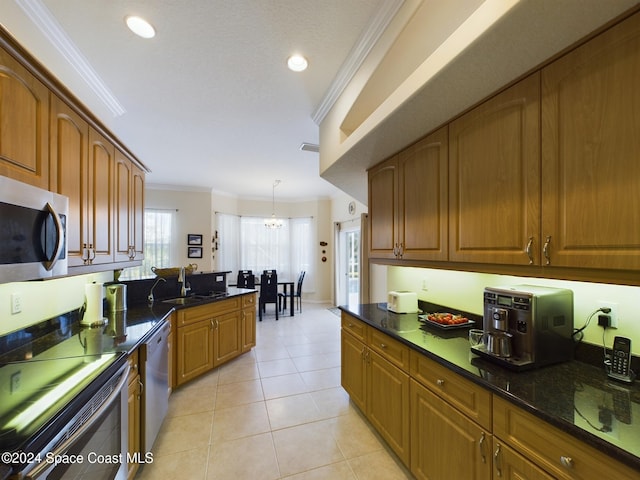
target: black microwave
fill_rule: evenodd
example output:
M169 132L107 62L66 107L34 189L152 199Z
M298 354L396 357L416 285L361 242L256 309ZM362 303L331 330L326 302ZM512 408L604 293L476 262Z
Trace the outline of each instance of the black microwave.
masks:
M5 177L0 175L0 283L47 278L67 274L67 256L66 225L68 214L68 198L64 196Z

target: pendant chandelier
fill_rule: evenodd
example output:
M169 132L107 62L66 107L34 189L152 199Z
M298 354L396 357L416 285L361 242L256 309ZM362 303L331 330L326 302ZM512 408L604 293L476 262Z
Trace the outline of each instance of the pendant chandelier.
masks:
M272 229L276 229L282 227L283 223L282 219L276 218L275 213L275 188L282 182L279 180L275 180L272 187L272 213L271 218L265 219L264 223L266 228Z

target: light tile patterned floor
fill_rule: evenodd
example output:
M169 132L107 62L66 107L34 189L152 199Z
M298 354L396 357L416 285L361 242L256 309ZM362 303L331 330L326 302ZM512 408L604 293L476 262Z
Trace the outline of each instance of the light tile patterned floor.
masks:
M324 305L304 304L302 313L293 317L281 316L277 323L270 311L257 326L257 345L252 351L176 390L171 396L169 411L153 449L154 462L141 467L136 480L169 480L181 478L214 480L272 480L279 479L304 480L387 480L412 478L352 404L340 384L340 319Z

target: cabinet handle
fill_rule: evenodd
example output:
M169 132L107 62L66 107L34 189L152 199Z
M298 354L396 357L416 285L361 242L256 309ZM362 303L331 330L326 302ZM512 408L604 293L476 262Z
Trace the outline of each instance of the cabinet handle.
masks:
M91 265L96 256L95 250L92 244L89 244L89 262Z
M86 243L83 244L82 253L82 257L81 257L85 265L88 264L89 260L89 251Z
M564 468L572 469L574 467L574 463L572 458L568 456L561 456L560 458L560 462Z
M437 385L440 386L444 386L445 382L443 379L437 379L436 382Z
M543 253L546 261L545 263L546 265L550 265L549 245L550 245L551 240L551 236L547 236L546 239L545 243L543 247Z
M525 248L525 253L527 254L529 261L530 265L534 263L534 259L532 251L533 240L533 236L529 236L528 242Z
M380 346L382 349L386 349L387 347L387 345L383 343L381 343Z
M139 386L140 388L139 393L141 396L144 390L144 385L140 379L138 379Z
M404 251L404 247L403 243L400 243L399 247L399 251L398 255L401 259L403 257Z
M214 326L214 319L211 319L210 321L211 329L212 329L216 328Z
M482 431L480 439L478 443L479 450L482 462L482 463L486 463L486 457L484 445L485 445L485 433L483 432Z
M501 460L501 446L502 445L498 444L493 456L494 460L494 464L496 471L497 477L501 477L502 475Z

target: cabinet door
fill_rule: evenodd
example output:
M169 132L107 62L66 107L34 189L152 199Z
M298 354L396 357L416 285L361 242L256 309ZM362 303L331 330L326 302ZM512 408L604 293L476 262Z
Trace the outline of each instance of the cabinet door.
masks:
M6 52L0 48L0 174L48 190L49 176L48 152L49 90L32 75L17 61Z
M396 258L396 252L399 247L398 232L397 205L398 194L397 189L397 156L370 170L368 174L369 194L369 258Z
M213 366L217 366L237 356L242 352L241 337L242 322L241 321L242 311L237 311L214 317L213 344L213 351L214 353Z
M131 198L132 202L131 209L131 229L130 236L132 244L132 248L133 260L141 262L144 258L144 197L145 175L144 171L132 163L132 190Z
M544 237L550 236L549 250L550 265L635 270L640 268L640 190L637 183L640 176L640 91L638 87L638 73L640 69L640 15L636 14L546 67L542 73L542 122L542 231Z
M554 477L548 474L533 463L520 455L503 443L496 441L494 442L493 465L493 477L508 480L554 480Z
M491 435L485 431L420 384L411 379L411 471L419 479L439 480L462 479L475 480L482 479L491 480L492 466Z
M50 132L50 190L69 197L69 209L67 223L67 236L68 262L70 267L81 266L88 260L89 229L88 178L88 160L89 126L77 113L61 100L52 95Z
M130 261L132 256L130 233L131 229L131 207L132 181L131 162L119 151L115 149L115 206L114 210L115 222L115 261Z
M89 165L88 169L89 175L88 189L89 203L89 219L88 224L90 232L89 237L90 260L92 264L112 263L114 258L113 211L114 173L114 161L115 151L113 145L93 129L89 129Z
M128 453L132 457L141 450L141 416L140 377L136 376L128 383ZM140 464L137 462L128 463L128 473L127 477L129 480L134 478Z
M409 465L410 451L410 438L409 383L409 376L373 351L368 350L367 361L367 418L388 443L405 465ZM464 478L462 477L449 477L453 478Z
M343 330L341 337L341 382L342 386L347 392L354 403L362 412L366 411L365 407L366 395L365 354L366 350L364 344Z
M213 336L212 332L213 326L213 319L206 319L197 323L191 324L177 329L177 342L176 383L180 385L208 371L213 368Z
M540 258L532 252L540 245L540 182L539 73L535 73L472 110L450 124L449 135L450 172L449 187L450 220L449 225L449 260L454 261L523 265L529 264L530 258L525 251L530 241L533 263L540 264Z
M446 260L448 256L448 129L446 126L399 154L398 158L399 200L399 217L400 255L402 259L415 260Z
M242 353L250 351L256 344L256 314L255 299L253 305L242 310ZM254 294L249 296L254 300Z

